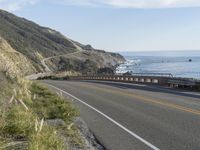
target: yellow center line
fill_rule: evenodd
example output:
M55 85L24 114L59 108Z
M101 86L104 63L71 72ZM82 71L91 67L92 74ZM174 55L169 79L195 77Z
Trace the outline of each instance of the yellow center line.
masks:
M116 91L108 88L104 89L100 87L95 86L87 83L85 83L81 85L80 84L79 82L78 85L80 87L85 87L95 89L106 92L107 93L118 94L126 96L130 96L131 97L136 98L136 100L139 100L144 101L150 103L152 103L164 106L171 108L177 109L182 111L191 113L196 115L200 115L200 111L198 110L189 108L175 104L171 103L163 102L162 100L158 100L157 98L157 100L150 98L139 95L133 94L134 93L129 93L126 91L118 90Z

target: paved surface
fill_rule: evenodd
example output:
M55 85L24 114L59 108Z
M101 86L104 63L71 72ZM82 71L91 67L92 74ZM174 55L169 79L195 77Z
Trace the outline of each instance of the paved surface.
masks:
M65 96L69 93L75 96L73 102L80 110L82 118L85 120L89 127L94 133L100 142L109 150L143 150L150 149L173 150L200 150L200 95L196 93L182 92L158 87L154 87L142 85L135 85L119 83L105 82L100 82L56 81L43 81L55 87L50 86L53 90L56 87L65 91Z

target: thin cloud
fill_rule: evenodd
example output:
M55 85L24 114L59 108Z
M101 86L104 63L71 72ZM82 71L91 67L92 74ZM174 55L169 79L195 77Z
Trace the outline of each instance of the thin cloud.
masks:
M50 2L63 4L65 5L69 5L88 6L107 6L123 8L168 8L187 7L200 7L200 0L43 0L47 2L46 3ZM41 0L0 0L0 9L2 9L14 12L15 11L17 11L29 5L33 5L39 1L43 1Z
M199 7L200 5L200 0L57 0L57 2L58 2L69 5L78 5L95 6L101 6L105 5L109 6L127 8L168 8L185 7Z
M0 9L4 9L5 10L14 12L15 11L19 10L28 5L33 5L39 0L0 0Z

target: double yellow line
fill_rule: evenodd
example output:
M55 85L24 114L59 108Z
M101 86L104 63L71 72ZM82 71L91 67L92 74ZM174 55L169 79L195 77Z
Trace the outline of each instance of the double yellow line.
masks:
M171 103L163 102L162 100L154 99L146 97L139 95L134 94L126 91L119 90L115 91L116 90L108 89L109 88L104 89L100 87L95 86L87 83L82 84L78 83L79 88L80 87L84 87L94 89L108 93L124 95L125 96L133 97L136 100L138 100L146 102L160 105L175 109L190 113L197 115L200 115L200 111L198 110L189 108L175 104Z

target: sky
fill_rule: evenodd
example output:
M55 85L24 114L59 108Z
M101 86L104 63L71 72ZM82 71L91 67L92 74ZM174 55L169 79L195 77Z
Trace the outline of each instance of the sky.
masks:
M109 51L153 51L200 50L200 0L0 0L0 8L11 12L17 15L33 21L43 26L46 26L57 30L66 36L72 39L80 42L84 44L91 44L94 48L103 49Z

